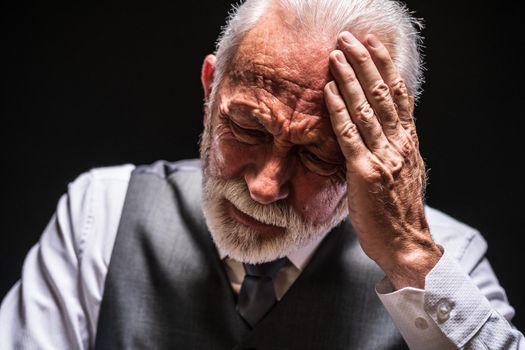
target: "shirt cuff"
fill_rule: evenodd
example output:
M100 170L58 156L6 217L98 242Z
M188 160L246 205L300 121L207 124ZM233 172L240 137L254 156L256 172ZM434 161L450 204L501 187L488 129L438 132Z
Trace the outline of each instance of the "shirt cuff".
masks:
M411 287L395 290L390 282L386 277L376 285L376 293L392 318L396 326L411 349L444 349L462 347L474 336L490 316L491 311L490 304L452 256L445 251L435 267L426 275L425 290Z
M411 287L407 287L396 291L389 280L386 277L376 285L376 292L378 296L393 320L397 328L410 349L440 350L443 349L457 349L448 340L424 309L425 291L421 289Z
M473 337L489 318L492 312L490 303L455 259L445 251L442 257L426 277L425 281L424 302L424 310L429 315L444 334L458 347L463 347Z

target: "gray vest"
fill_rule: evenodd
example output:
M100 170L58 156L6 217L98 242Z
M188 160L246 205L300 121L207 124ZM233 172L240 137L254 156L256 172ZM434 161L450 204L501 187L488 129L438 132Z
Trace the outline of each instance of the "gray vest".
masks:
M284 296L252 331L235 310L236 298L205 223L201 208L201 172L198 162L171 163L160 161L152 165L138 167L132 173L106 281L97 330L96 349L290 349L405 349L406 345L374 291L375 283L383 277L383 273L362 251L349 223L345 221L328 234L304 271Z

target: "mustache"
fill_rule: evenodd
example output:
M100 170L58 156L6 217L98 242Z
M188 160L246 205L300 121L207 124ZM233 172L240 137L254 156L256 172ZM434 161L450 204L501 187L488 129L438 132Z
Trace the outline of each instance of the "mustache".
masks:
M217 178L212 178L208 185L215 187L214 193L222 193L223 197L234 205L241 212L263 223L279 227L286 228L292 223L300 220L298 215L290 204L283 201L279 201L267 204L262 204L258 203L252 199L246 184L243 180L225 180Z

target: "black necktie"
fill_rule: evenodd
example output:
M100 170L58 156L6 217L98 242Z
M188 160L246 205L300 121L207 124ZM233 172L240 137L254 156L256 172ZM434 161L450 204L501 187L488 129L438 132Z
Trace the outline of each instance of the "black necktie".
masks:
M274 278L277 272L286 262L286 257L269 262L260 264L243 264L246 274L242 284L237 305L237 309L240 314L248 323L252 328L258 323L277 301L274 286Z

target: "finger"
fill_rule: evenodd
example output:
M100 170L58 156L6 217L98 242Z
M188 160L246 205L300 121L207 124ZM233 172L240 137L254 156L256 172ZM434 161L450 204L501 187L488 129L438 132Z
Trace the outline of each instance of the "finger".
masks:
M393 100L397 108L398 121L400 121L402 125L408 132L412 132L411 129L415 128L411 105L412 105L405 82L404 82L396 68L388 49L373 35L369 34L366 40L366 45L373 61L386 84L389 86Z
M383 79L367 48L360 42L349 32L343 32L339 37L339 45L355 72L366 96L376 113L381 122L384 132L389 139L397 136L399 120L397 114L396 107L391 95L390 88Z
M341 95L335 82L332 81L325 86L324 91L325 101L330 117L332 125L342 152L348 163L352 163L358 158L368 153L368 150L365 145L354 122L352 120L349 114L346 104Z
M375 152L385 149L388 145L388 141L384 134L381 126L375 115L374 111L370 105L358 79L354 71L350 65L346 60L344 54L338 50L334 50L330 55L330 69L337 82L352 121L356 124L360 134L364 142L370 151Z

